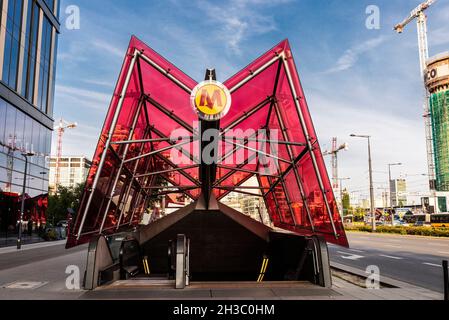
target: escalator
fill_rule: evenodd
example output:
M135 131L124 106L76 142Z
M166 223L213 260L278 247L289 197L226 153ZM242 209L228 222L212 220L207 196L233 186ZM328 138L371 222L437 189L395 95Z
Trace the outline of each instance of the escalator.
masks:
M198 209L195 203L170 215L128 234L115 235L105 240L112 261L103 263L104 267L98 269L99 278L89 277L92 281L87 283L87 288L95 288L118 280L125 281L145 280L151 283L166 283L181 288L188 286L190 282L231 282L308 281L314 284L326 287L330 286L329 263L325 241L317 237L306 237L282 230L273 229L238 212L220 203L215 210ZM101 266L96 258L96 265ZM107 256L104 252L101 256Z

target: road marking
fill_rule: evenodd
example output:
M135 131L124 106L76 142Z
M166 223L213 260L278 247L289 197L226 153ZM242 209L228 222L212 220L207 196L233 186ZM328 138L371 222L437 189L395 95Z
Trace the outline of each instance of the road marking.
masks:
M356 255L340 251L338 251L338 253L343 255L341 257L342 259L351 260L358 260L364 258L364 256Z
M49 282L42 282L22 281L17 281L12 283L11 283L4 286L3 288L12 289L32 290L37 289L46 285Z
M356 249L349 249L349 251L360 253L364 253L365 251L360 250Z
M425 265L436 267L443 267L441 265L430 263L422 263Z
M382 257L398 260L403 260L403 259L402 257L398 257L386 255L381 254L380 256Z

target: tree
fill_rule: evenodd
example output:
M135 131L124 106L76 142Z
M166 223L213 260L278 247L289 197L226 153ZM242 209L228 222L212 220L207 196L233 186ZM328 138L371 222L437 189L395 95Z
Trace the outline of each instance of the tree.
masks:
M48 203L47 216L47 221L53 225L59 221L67 219L68 209L72 209L75 213L78 211L81 199L82 194L84 189L84 184L78 184L77 186L72 188L68 188L63 186L58 186L56 194L52 195L49 195Z
M363 208L359 207L356 207L354 211L354 221L363 221L365 216L366 212Z
M350 196L347 190L345 189L343 192L342 204L343 208L343 216L349 215L348 214L350 207Z

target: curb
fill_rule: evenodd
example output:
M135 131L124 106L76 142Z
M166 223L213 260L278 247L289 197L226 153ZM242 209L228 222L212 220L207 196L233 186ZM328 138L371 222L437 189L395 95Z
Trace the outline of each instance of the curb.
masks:
M440 293L425 288L410 284L411 283L404 282L380 275L380 283L384 285L392 287L393 289L397 289L426 290L434 294L438 294ZM367 273L363 270L352 267L338 263L334 262L330 262L330 266L335 269L357 276L367 279Z
M36 249L49 247L66 244L66 240L59 240L61 241L47 242L43 242L32 244L22 246L22 250L16 250L18 249L14 246L7 247L3 248L0 249L0 255L3 254L18 252L26 251Z
M368 275L365 271L352 267L338 263L334 262L330 263L331 268L360 277L366 279ZM399 281L387 277L381 276L380 277L380 284L386 286L392 287L393 288L410 287L411 285L407 283L403 283Z
M345 232L350 234L351 233L362 234L371 235L390 236L394 236L407 238L426 239L431 239L447 241L449 242L449 237L440 237L430 236L410 235L406 235L391 233L381 233L377 232L375 233L362 231L352 230L345 230Z

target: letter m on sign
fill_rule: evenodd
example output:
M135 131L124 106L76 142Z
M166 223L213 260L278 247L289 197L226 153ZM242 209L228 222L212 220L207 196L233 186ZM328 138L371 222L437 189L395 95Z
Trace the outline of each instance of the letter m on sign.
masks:
M210 95L210 91L206 89L203 89L201 94L200 105L202 107L207 107L211 109L218 107L220 108L223 107L223 104L221 95L220 90L217 89L213 91L212 96Z

